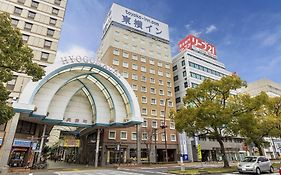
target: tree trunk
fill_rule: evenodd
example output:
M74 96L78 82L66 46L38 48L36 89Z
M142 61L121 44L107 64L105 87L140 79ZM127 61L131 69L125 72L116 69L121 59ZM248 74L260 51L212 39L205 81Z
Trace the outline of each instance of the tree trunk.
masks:
M224 167L229 167L229 163L227 159L225 151L224 144L221 138L217 138L218 143L219 141L221 151L222 157L224 163Z
M260 157L261 156L265 155L263 153L263 151L261 145L256 142L254 142L255 145L258 149Z

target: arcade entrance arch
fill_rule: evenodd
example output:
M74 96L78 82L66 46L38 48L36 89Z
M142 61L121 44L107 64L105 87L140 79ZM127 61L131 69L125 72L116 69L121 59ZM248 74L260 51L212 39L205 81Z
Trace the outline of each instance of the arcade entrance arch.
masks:
M99 139L100 129L104 127L128 127L140 124L143 120L141 116L138 102L135 94L126 80L112 68L88 57L74 56L64 57L58 62L46 68L46 74L39 82L29 82L25 87L18 101L13 104L13 107L16 112L17 120L14 116L12 123L17 124L19 119L27 120L33 122L49 126L59 125L64 126L71 126L80 128L78 132L85 133L95 130L97 131L96 156L95 165L97 165L97 161L99 145ZM5 149L12 148L13 143L3 143ZM43 135L48 127L44 126ZM15 133L16 128L9 133Z

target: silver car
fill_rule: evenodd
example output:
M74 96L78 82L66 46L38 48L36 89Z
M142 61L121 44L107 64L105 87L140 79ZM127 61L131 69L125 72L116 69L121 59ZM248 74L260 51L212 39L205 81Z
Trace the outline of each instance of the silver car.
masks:
M245 157L245 159L241 161L238 165L238 172L241 173L251 173L260 174L263 172L268 172L272 173L274 170L272 166L272 164L269 159L263 156L248 156L250 157Z

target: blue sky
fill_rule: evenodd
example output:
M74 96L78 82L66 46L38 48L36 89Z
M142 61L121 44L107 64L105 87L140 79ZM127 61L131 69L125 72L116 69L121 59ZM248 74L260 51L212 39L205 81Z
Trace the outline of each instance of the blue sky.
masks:
M227 69L238 74L243 79L250 82L263 78L268 78L281 84L281 0L188 0L86 0L68 0L67 8L59 45L59 54L68 54L75 53L93 55L97 49L100 43L103 23L106 15L112 4L114 2L159 20L168 24L169 26L172 55L175 55L178 51L177 45L178 41L190 33L198 35L202 39L216 46L218 59L226 65Z

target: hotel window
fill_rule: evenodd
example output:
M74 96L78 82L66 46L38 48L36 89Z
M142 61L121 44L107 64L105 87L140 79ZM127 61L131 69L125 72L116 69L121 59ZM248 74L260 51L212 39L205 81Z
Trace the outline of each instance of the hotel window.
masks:
M175 87L175 92L178 92L180 89L180 87L178 86Z
M180 103L181 102L181 98L179 97L176 98L176 103Z
M53 36L55 31L56 30L50 29L48 27L47 32L47 36Z
M158 141L158 134L154 132L152 134L152 141L155 141L155 137L156 137L156 141ZM156 134L156 135L155 136L155 134Z
M158 74L159 76L163 76L163 72L159 70L158 69Z
M155 79L154 78L150 78L150 83L154 83L153 84L155 83Z
M155 88L150 88L150 93L155 94Z
M142 103L147 103L147 98L144 96L142 96Z
M171 91L168 90L167 93L168 96L171 96L172 95Z
M170 73L168 72L166 72L166 77L169 78L170 78Z
M131 140L137 140L137 136L136 132L132 132L131 135Z
M186 75L186 71L183 71L183 77L186 77L187 73Z
M173 67L173 71L177 70L177 65L176 65L174 66Z
M49 57L49 53L43 52L41 54L41 60L46 61L47 61Z
M164 111L160 111L160 116L163 117L164 117L165 113Z
M147 120L143 120L142 127L147 127Z
M123 140L127 140L127 131L121 131L120 134L120 139Z
M168 101L168 105L169 107L173 107L173 102L172 101Z
M146 72L146 67L145 66L141 66L141 70L142 72Z
M188 86L188 82L184 82L184 87L187 88Z
M170 87L171 87L171 82L169 81L167 81L167 86Z
M125 34L122 36L126 39L128 39L128 34Z
M141 92L147 92L147 88L144 86L141 87Z
M132 84L132 89L134 90L138 90L138 86L136 84Z
M145 48L141 48L141 52L145 53L143 52L145 52Z
M162 99L161 98L159 102L161 106L164 106L164 100Z
M61 0L56 0L53 2L57 5L60 5L61 4Z
M138 56L136 55L132 55L132 59L134 60L138 60Z
M152 124L152 128L157 128L157 121L155 120L153 120L151 126Z
M35 1L32 1L31 3L31 7L36 8L38 8L39 2Z
M182 60L181 62L182 66L185 66L185 60Z
M125 52L123 52L123 57L125 58L129 58L129 54Z
M11 24L15 27L17 27L19 20L17 19L11 18Z
M49 24L54 25L55 26L57 21L58 20L54 18L50 18Z
M175 142L176 140L176 135L175 134L171 134L170 137L171 141Z
M174 81L177 81L178 79L178 75L174 76Z
M141 62L146 62L146 58L145 57L141 57Z
M164 134L166 133L162 133L162 141L165 141L165 136L166 138L167 141L167 135Z
M129 76L128 72L123 72L122 75L124 78L128 78Z
M146 77L143 75L142 74L141 80L142 82L146 82Z
M142 132L142 140L147 140L148 138L148 133L146 132Z
M32 23L25 22L25 24L24 29L27 30L31 30L33 25Z
M170 122L170 129L175 129L175 123L171 121Z
M159 95L164 95L164 90L162 89L159 90Z
M162 62L158 62L158 66L160 67L164 66L162 64Z
M26 44L28 42L29 36L30 35L22 34L22 39Z
M164 85L164 84L163 80L159 80L159 85Z
M150 74L155 74L155 70L154 69L150 69Z
M132 67L133 70L138 70L138 68L137 64L133 64Z
M146 108L142 108L142 114L147 115L147 109Z
M58 15L59 11L59 9L53 7L52 10L52 14Z
M151 112L152 117L153 116L157 116L157 113L155 109L152 109Z
M21 15L23 9L18 7L15 7L14 12L14 14Z
M31 11L28 11L28 18L33 19L35 18L36 13Z
M112 140L116 139L116 131L109 131L108 139Z
M113 52L114 55L119 55L119 50L118 49L114 49Z
M138 78L137 74L132 74L132 79L134 80L138 80Z
M156 99L152 98L151 100L151 104L155 105L156 103Z
M123 64L123 67L128 68L129 64L128 66L128 62L123 62L122 66Z
M113 65L119 65L119 61L118 58L114 58L113 61Z
M166 63L165 67L166 69L170 69L170 64Z
M153 62L155 61L150 59L149 62L151 65L154 65L155 62Z
M164 120L161 120L160 125L160 127L162 127L166 125L164 122Z
M50 48L52 43L52 41L46 40L44 42L44 47L46 48Z

